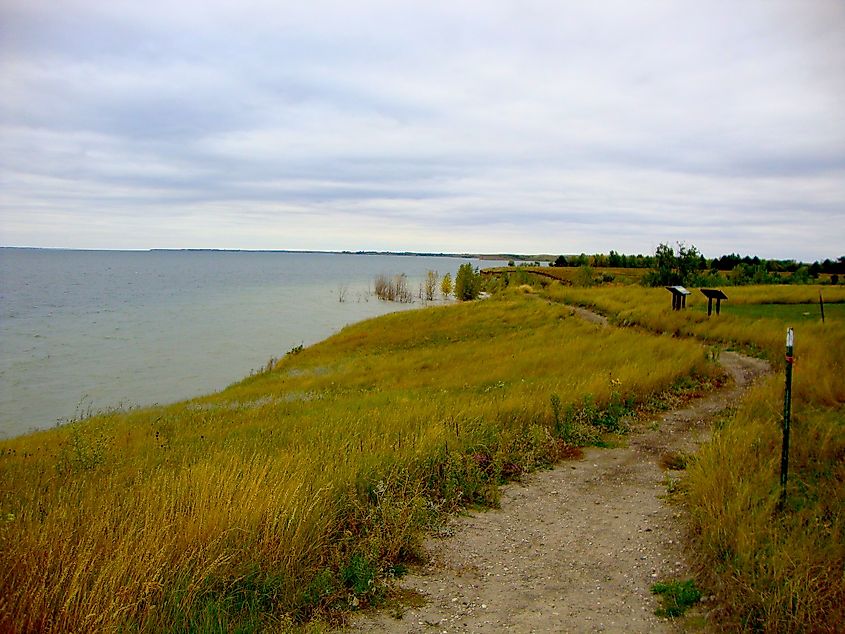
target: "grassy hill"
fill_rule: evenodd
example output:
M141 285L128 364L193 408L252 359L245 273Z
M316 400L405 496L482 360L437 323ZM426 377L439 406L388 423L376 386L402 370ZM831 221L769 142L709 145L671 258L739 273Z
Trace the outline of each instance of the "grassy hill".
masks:
M0 443L0 566L0 628L6 631L128 629L146 631L282 627L378 600L387 579L417 554L421 536L445 512L466 504L496 504L498 483L526 469L552 463L574 445L593 442L624 427L622 415L687 375L708 376L715 371L698 344L620 329L602 330L571 315L569 309L529 295L508 293L491 300L394 314L351 326L322 343L287 356L272 369L209 396L169 406L112 413Z
M671 387L713 378L712 345L739 345L777 361L782 358L784 323L777 315L731 312L730 306L810 301L818 289L807 287L734 289L721 317L708 319L692 297L689 310L673 314L666 291L636 287L574 288L551 282L543 292L509 288L484 301L398 313L353 325L320 344L290 353L276 365L218 393L168 406L109 413L0 443L0 629L4 631L197 631L285 629L380 601L391 578L419 555L420 539L448 512L464 505L496 505L499 483L523 471L551 464L580 445L604 442L625 430L627 417ZM793 473L786 510L776 508L781 378L774 377L755 390L690 467L686 484L693 540L703 581L728 604L735 624L774 631L812 630L819 620L842 626L843 498L845 329L835 308L825 326L809 322L797 329ZM602 328L577 318L565 304L583 304L606 314L617 327Z

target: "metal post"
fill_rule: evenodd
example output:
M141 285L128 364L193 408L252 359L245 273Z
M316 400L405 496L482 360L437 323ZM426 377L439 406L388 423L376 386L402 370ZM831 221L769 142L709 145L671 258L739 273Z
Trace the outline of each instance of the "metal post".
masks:
M820 292L819 290L820 309L822 322L824 324L825 320L824 309L824 303L821 290Z
M783 439L781 461L780 481L781 489L781 504L785 503L788 471L789 439L790 429L791 407L792 373L794 359L793 355L794 351L794 337L793 328L789 327L787 331L786 344L785 385L783 419Z

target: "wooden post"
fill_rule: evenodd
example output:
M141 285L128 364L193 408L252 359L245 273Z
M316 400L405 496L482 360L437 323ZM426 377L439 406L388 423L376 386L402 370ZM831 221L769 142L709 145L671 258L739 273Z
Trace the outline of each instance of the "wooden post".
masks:
M708 297L708 317L711 316L712 312L713 303L713 299L712 297Z
M720 308L721 298L717 298L716 309L716 311L717 317L720 313Z
M783 418L783 435L780 476L781 495L780 499L781 507L785 503L788 472L789 442L790 430L791 408L792 372L794 357L794 337L793 328L789 327L787 331L786 346L785 384Z
M822 321L823 325L825 321L824 308L824 304L823 300L822 293L823 292L819 291L819 301L821 316Z

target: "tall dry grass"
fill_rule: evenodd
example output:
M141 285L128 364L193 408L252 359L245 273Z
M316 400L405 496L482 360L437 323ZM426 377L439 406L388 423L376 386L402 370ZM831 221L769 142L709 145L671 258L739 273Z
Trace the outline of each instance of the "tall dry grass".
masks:
M698 344L626 330L599 328L571 316L566 308L528 296L394 314L348 327L325 342L284 358L273 370L255 375L217 394L169 406L111 414L0 443L0 631L199 631L285 629L318 613L377 600L380 579L417 554L422 533L446 510L470 502L495 503L498 481L508 473L555 459L553 396L575 408L588 395L600 408L616 397L643 398L692 373L711 371Z

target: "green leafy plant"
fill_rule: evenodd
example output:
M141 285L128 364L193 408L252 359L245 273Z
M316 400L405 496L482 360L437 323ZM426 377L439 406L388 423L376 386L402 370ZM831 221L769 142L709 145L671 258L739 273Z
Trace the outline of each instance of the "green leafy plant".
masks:
M663 606L655 611L656 616L676 618L683 615L687 609L700 601L701 593L692 578L684 581L659 582L652 585L651 590L652 594L661 595Z

